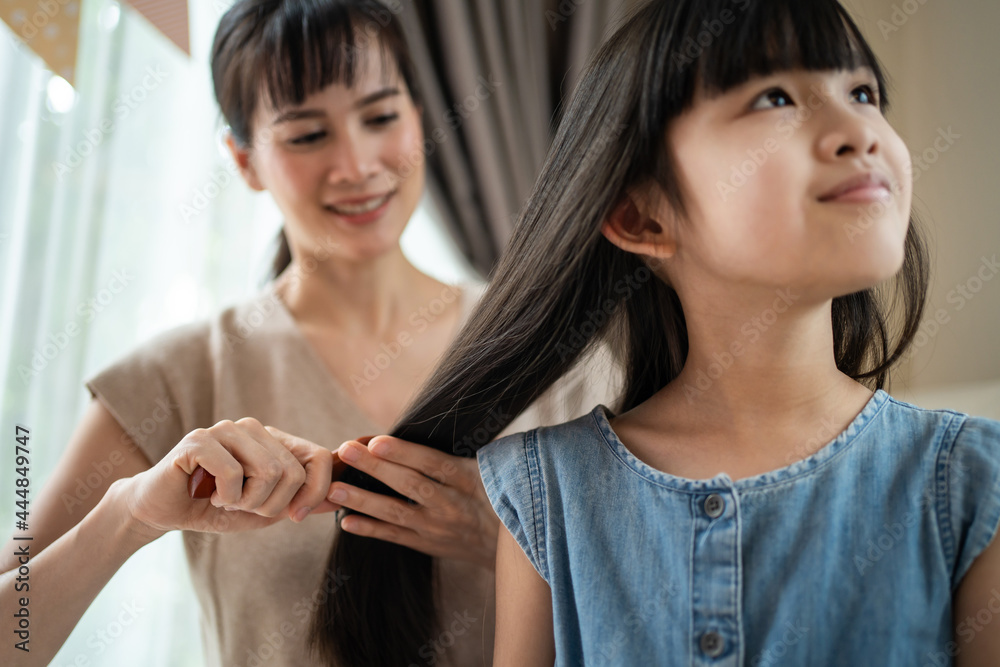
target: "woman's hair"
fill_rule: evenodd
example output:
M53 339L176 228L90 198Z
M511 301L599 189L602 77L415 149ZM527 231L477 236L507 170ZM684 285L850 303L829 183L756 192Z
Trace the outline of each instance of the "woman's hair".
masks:
M630 187L655 180L678 211L684 212L682 192L665 136L670 122L692 106L696 89L719 95L755 76L799 68L816 71L870 66L878 80L882 113L888 106L884 73L854 22L836 0L653 0L630 16L593 58L565 112L542 170L482 299L430 379L393 430L395 436L468 457L494 437L601 339L611 344L624 368L626 382L617 407L624 412L642 403L679 375L689 351L685 317L676 291L654 276L640 256L619 249L601 235L602 224ZM345 665L423 665L419 651L435 634L429 558L372 540L360 543L342 532L332 552L328 574L340 568L351 577L335 587L321 614L350 626L358 642ZM840 371L873 388L881 388L917 330L927 291L926 253L911 219L902 269L889 284L834 299L832 309L835 360ZM390 493L385 487L354 471L349 482ZM380 558L391 551L403 559L386 563Z
M401 26L391 10L377 0L238 0L221 19L214 38L211 60L215 96L235 141L242 147L251 146L254 115L263 100L276 108L302 104L306 97L336 82L351 87L365 65L369 44L379 48L382 63L394 63L416 105L420 105L420 95L414 68ZM291 253L283 228L277 238L278 247L269 278L276 278L291 263Z

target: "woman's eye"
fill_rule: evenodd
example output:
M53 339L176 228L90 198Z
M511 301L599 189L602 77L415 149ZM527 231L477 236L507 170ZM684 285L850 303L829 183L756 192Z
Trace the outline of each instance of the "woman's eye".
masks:
M373 117L366 122L370 125L378 127L387 125L398 119L399 115L396 113L388 113Z
M292 138L289 143L296 145L305 145L317 142L326 136L326 131L318 131Z
M857 87L852 92L852 99L862 104L866 104L877 105L877 96L871 86L866 84Z
M773 89L764 93L755 100L752 109L757 110L767 109L793 105L794 103L790 95L782 89Z

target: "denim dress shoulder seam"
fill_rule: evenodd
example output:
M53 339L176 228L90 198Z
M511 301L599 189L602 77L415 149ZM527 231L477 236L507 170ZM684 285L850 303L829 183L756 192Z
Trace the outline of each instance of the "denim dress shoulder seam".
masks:
M537 428L524 434L523 445L526 468L528 473L532 510L532 530L534 535L536 555L540 569L544 572L544 578L551 586L551 575L549 571L545 537L547 531L546 524L547 509L545 505L545 499L541 469L538 453Z
M957 558L954 527L950 517L951 509L950 496L951 492L950 481L950 474L952 463L952 456L961 428L965 421L964 416L958 413L951 413L950 419L935 435L938 441L934 444L938 451L935 474L936 478L936 517L941 537L941 547L945 558L945 562L953 566Z

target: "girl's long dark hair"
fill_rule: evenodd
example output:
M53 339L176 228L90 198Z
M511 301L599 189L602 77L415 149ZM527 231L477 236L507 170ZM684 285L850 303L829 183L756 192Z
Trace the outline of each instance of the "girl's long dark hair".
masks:
M680 373L689 350L684 314L675 290L655 277L639 257L616 248L601 235L601 225L629 188L655 179L678 211L685 207L665 138L668 124L690 106L697 86L719 94L755 76L801 67L812 71L870 66L880 84L882 112L888 106L883 71L854 22L835 0L655 0L634 13L597 53L567 107L542 171L481 301L437 369L393 431L393 435L461 455L472 455L568 370L596 341L607 340L617 352L625 372L625 385L618 409L626 411L646 400ZM429 557L393 545L340 533L332 551L327 572L346 571L352 576L334 589L317 616L320 643L345 666L419 664L418 650L436 630ZM925 251L911 219L904 265L892 283L833 300L835 362L841 371L873 388L884 387L892 366L909 345L919 326L928 281ZM353 470L346 481L389 493L387 489Z

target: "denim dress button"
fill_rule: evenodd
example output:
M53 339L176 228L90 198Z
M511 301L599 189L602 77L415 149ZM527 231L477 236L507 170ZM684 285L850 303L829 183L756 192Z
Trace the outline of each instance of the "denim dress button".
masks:
M713 494L708 496L704 504L704 508L706 513L710 518L715 519L722 515L725 509L725 500L718 494Z
M720 634L712 630L703 634L700 639L700 647L703 653L709 657L714 658L720 656L724 651L724 641Z

